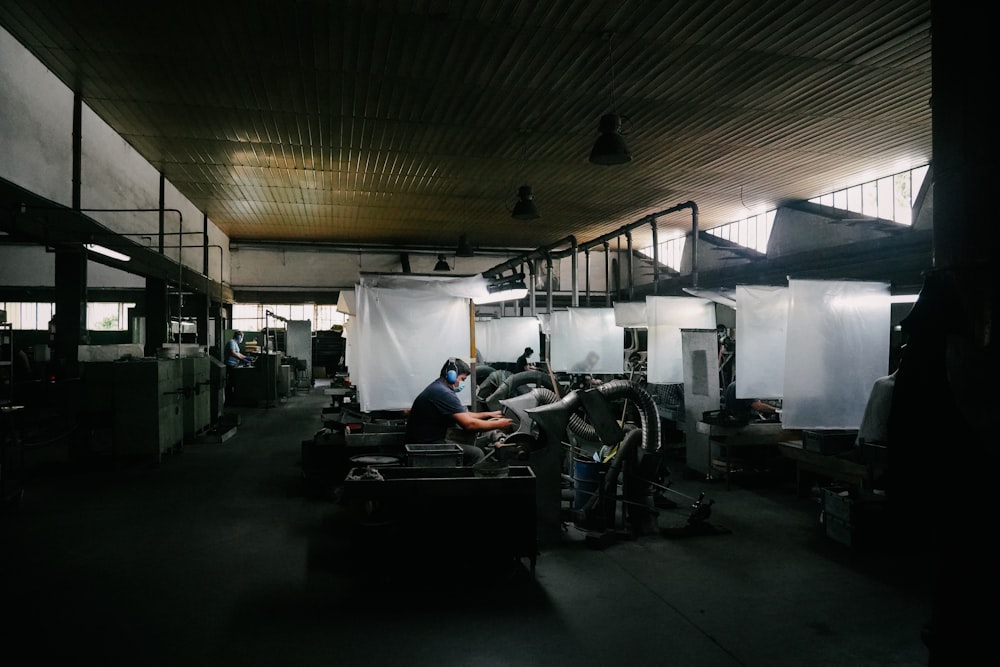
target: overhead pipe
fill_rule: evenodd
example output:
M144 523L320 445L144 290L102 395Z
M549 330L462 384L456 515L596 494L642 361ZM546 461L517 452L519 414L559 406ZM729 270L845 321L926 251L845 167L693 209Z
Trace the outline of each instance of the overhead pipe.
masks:
M692 212L692 239L693 243L692 248L692 287L697 288L699 275L698 270L698 210L697 206L692 200L685 204L690 205Z
M611 294L612 285L610 263L610 244L606 239L603 243L604 254L605 258L605 275L606 287L605 291L606 301L606 307L610 307L612 301Z
M634 281L633 242L631 230L627 230L624 235L626 239L627 255L628 300L631 301L634 299Z
M574 250L577 243L574 235L569 235L551 244L546 245L520 255L493 267L482 272L481 275L487 279L501 276L504 271L517 267L520 263L534 259L544 259L554 250L567 243L571 244Z
M525 261L529 268L529 274L530 278L528 288L529 288L530 308L530 315L533 317L537 315L536 298L536 280L537 278L536 263L530 259Z
M692 286L698 287L698 207L694 201L689 201L661 210L586 242L578 243L572 234L551 244L537 248L482 272L485 278L500 277L504 271L516 267L519 263L533 259L546 259L550 268L552 258L558 259L570 255L574 256L581 251L586 251L602 244L606 254L606 276L610 276L609 261L609 241L627 234L632 230L647 224L651 226L654 242L654 283L658 281L658 246L656 222L658 218L685 209L692 209ZM574 304L578 303L575 285L576 277L576 266L574 263ZM571 244L569 249L558 250L558 248L567 243ZM608 281L608 304L610 307L610 281ZM551 303L551 280L548 297ZM629 260L631 264L631 248Z
M547 299L547 312L550 316L553 311L553 266L552 255L547 252L545 256L546 262Z
M652 243L653 251L653 293L654 295L658 294L659 270L658 232L656 219L654 218L651 222Z
M571 307L579 307L578 271L578 258L579 254L577 250L577 243L575 237L571 237L571 268L572 272L571 285Z

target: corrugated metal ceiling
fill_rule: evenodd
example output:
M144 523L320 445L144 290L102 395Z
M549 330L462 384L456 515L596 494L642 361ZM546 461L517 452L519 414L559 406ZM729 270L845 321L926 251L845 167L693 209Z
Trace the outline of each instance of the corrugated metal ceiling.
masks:
M569 0L533 3L522 0L143 4L2 0L0 22L233 239L453 247L463 233L475 247L537 248L574 234L582 243L684 201L696 202L702 229L927 162L931 159L931 13L929 1L830 2L690 0L682 2ZM602 113L621 113L633 162L615 167L587 162ZM509 213L520 184L531 184L542 217L532 221L512 220ZM690 215L675 214L659 221L660 239L690 227Z

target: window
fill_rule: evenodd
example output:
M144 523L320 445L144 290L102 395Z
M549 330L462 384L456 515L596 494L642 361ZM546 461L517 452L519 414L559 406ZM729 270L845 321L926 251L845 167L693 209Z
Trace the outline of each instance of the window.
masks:
M319 305L311 303L301 304L233 304L231 325L233 329L248 331L258 331L264 328L270 318L270 326L281 329L285 324L273 317L268 318L268 312L291 321L311 321L313 331L330 329L334 324L341 324L346 321L346 316L338 311L335 305Z
M96 302L87 304L87 329L93 331L127 331L129 327L128 316L128 310L135 307L135 303L117 303Z
M912 224L912 206L930 166L917 168L815 197L810 202L894 221L906 225ZM706 232L740 245L765 253L774 222L776 211L772 210L767 212L705 230ZM658 250L660 262L675 270L680 269L685 237L680 237L660 243ZM651 247L639 251L652 258L653 253Z
M43 331L48 329L48 322L52 319L54 312L54 304L48 303L22 302L0 303L0 310L6 311L7 321L11 323L13 330L36 330Z

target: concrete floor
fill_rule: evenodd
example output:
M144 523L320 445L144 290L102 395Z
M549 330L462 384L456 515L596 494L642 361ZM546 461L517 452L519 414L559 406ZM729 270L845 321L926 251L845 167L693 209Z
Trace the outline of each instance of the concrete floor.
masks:
M330 403L320 384L271 408L241 408L238 432L226 442L194 442L155 465L125 464L104 458L27 469L21 501L7 504L2 514L4 653L24 655L19 664L49 664L85 660L107 665L434 665L439 666L684 665L927 665L929 652L920 635L931 615L931 575L921 560L885 550L855 550L829 539L819 521L819 503L796 493L793 478L780 475L731 485L671 474L679 508L659 513L658 528L684 526L691 501L703 491L714 503L710 524L723 534L671 537L655 533L594 550L571 523L557 543L542 548L533 577L526 567L475 567L478 554L454 554L456 568L407 567L428 545L400 545L378 568L395 566L394 577L373 578L371 562L363 562L347 508L333 499L304 493L299 445L322 427L321 408Z

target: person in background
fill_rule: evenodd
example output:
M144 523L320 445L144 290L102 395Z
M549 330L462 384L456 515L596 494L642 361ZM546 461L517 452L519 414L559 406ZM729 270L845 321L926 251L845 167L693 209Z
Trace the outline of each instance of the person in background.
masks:
M587 354L585 358L572 366L568 371L575 376L572 384L573 388L586 388L598 385L603 382L599 379L594 377L592 371L596 366L600 358L596 351L591 350Z
M438 377L423 389L414 400L407 417L405 444L426 444L445 443L448 427L457 426L464 431L478 432L509 428L513 422L499 411L471 412L461 403L458 394L464 387L466 380L471 373L471 367L461 358L450 358L443 365ZM464 451L463 464L467 467L479 462L486 456L484 450L476 445L460 443Z
M225 362L228 367L237 367L244 363L249 362L249 357L243 354L240 349L240 345L243 340L243 336L242 332L235 330L231 339L227 344Z
M524 348L524 352L518 357L515 363L515 373L520 373L520 372L536 370L535 365L529 361L534 352L531 346Z
M726 388L723 395L723 413L732 419L743 422L749 421L756 413L765 419L778 416L777 410L774 406L755 398L749 398L737 399L736 394L736 383L734 379Z
M27 348L22 347L18 349L17 360L14 369L13 377L15 382L24 382L34 379L34 372L32 367L31 358L28 352Z

